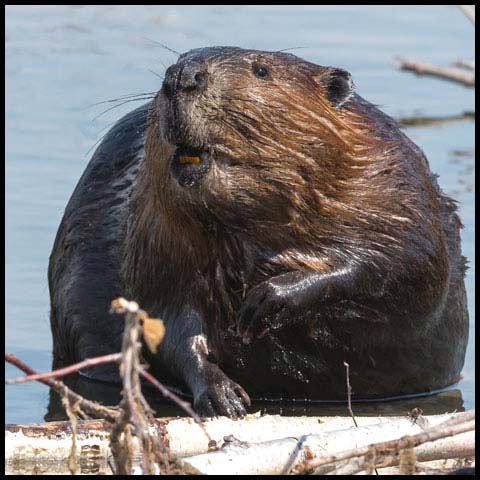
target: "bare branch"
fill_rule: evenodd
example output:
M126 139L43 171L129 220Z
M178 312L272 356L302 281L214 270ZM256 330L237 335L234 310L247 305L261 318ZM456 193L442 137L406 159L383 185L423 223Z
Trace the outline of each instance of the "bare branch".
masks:
M426 126L433 126L457 122L466 121L470 121L475 120L475 112L471 111L466 111L459 114L454 115L436 116L422 116L400 117L395 119L400 125L405 127Z
M475 71L475 61L470 61L459 59L457 59L452 62L452 65L457 66L455 67L466 68L464 69Z
M396 61L400 69L414 72L419 75L427 75L452 81L462 84L469 87L475 87L475 77L474 73L468 73L463 70L459 69L441 67L436 65L422 62L418 62L414 60L401 57L396 57Z
M472 23L474 26L475 24L475 10L469 5L457 5L457 6L468 18Z
M346 373L347 393L348 409L349 413L353 420L355 427L359 428L358 427L357 423L354 416L351 404L351 387L349 379L349 365L348 363L344 361L343 363L346 369Z
M213 441L210 436L206 430L203 423L198 415L194 412L189 403L184 401L174 393L169 390L164 386L148 372L143 369L140 370L140 374L160 391L164 397L168 398L172 400L188 414L190 415L201 428L204 432L209 442Z
M72 432L72 443L68 460L68 468L73 476L77 471L78 466L77 461L77 410L78 404L71 405L69 400L67 396L62 397L62 402L65 408L68 418L69 418Z
M405 436L399 439L386 442L382 442L359 448L346 451L331 455L323 455L306 462L295 469L297 473L331 463L349 459L361 456L369 456L373 458L374 465L382 459L381 467L390 466L389 458L383 459L382 454L388 453L388 457L392 457L392 452L401 450L405 448L412 448L424 443L470 431L475 429L475 411L473 410L463 414L459 414L455 417L423 432L412 436Z
M117 362L121 360L121 353L117 353L115 354L111 354L84 360L84 361L59 369L49 372L34 374L22 377L18 377L13 379L6 379L4 384L16 384L31 381L48 379L61 377L76 372L85 367L102 364L104 363Z
M79 401L79 407L83 410L87 411L98 417L104 418L109 421L114 421L117 417L119 413L117 410L103 406L88 400L71 390L62 382L58 380L48 379L39 379L38 381L50 387L62 396L67 396L69 401L74 403ZM38 373L12 354L5 354L5 361L15 366L29 375L35 375Z

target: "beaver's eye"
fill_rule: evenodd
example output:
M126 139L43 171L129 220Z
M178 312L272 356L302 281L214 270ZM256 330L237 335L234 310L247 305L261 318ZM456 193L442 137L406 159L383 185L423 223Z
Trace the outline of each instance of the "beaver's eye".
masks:
M256 64L254 64L252 68L255 75L260 78L267 78L269 75L269 73L266 67Z

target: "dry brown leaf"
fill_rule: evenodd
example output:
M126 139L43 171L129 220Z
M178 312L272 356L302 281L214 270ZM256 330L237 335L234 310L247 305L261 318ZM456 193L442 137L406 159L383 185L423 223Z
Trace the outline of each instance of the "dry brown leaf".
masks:
M163 321L159 319L150 318L146 317L147 318L143 318L143 336L146 343L148 347L152 353L156 353L158 346L164 338L165 331L165 327Z

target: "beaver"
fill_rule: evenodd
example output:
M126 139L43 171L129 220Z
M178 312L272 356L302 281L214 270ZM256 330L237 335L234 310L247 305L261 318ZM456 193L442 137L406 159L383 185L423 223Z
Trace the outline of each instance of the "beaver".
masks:
M333 400L346 399L345 362L349 362L352 399L374 399L434 391L457 381L463 365L468 336L468 317L464 279L466 262L461 253L457 204L441 191L422 151L401 131L395 121L356 93L351 75L343 69L316 65L289 53L246 50L235 47L209 47L184 52L166 71L162 87L151 101L123 117L101 141L66 207L50 258L49 271L54 367L121 350L122 318L108 314L110 301L119 295L135 300L152 316L163 318L167 333L156 355L145 349L145 360L159 378L193 396L194 408L202 415L244 416L251 396ZM119 378L115 364L84 369L84 376L109 382Z

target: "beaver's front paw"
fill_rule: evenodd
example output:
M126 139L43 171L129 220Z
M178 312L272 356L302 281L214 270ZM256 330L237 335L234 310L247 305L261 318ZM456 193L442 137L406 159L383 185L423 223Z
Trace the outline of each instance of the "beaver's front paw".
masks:
M250 406L250 399L248 395L242 387L228 378L216 365L210 364L206 373L205 379L206 383L194 398L194 409L201 417L220 416L226 416L234 418L242 417L246 415L246 407Z
M237 334L242 337L244 343L248 343L255 338L261 338L270 331L277 330L286 324L295 313L296 307L295 296L292 296L290 291L282 286L271 281L267 281L257 286L250 291L246 297L239 311L237 322Z

